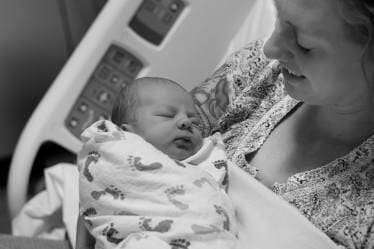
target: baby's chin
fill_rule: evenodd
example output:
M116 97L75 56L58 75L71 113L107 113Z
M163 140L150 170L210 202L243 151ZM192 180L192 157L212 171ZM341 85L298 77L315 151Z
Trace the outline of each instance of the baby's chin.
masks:
M184 151L186 152L174 153L168 153L169 157L176 160L181 161L182 161L188 158L196 153L195 151Z
M193 149L188 149L174 148L167 152L164 152L170 157L173 159L180 161L184 160L192 156L197 153L197 151L201 148L201 144L200 144Z

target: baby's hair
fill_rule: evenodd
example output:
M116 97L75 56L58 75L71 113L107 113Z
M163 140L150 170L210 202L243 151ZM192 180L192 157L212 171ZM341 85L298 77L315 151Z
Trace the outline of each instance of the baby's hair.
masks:
M163 78L155 77L143 77L139 78L128 84L125 84L121 89L114 102L111 115L111 121L115 124L119 126L123 124L128 124L132 122L136 121L136 109L138 105L138 101L139 97L138 92L140 88L150 84L156 84L173 85L178 87L182 90L188 93L182 86L175 82L171 80Z
M111 120L116 125L120 126L125 123L127 124L131 120L135 119L135 111L132 111L135 109L136 103L136 99L137 99L134 88L135 88L133 83L128 83L130 84L125 84L117 95L112 107Z

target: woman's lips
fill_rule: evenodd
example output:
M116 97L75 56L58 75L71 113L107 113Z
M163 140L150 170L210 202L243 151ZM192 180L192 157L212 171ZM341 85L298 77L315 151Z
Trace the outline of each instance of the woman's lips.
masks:
M292 82L300 81L306 79L306 77L295 72L291 70L286 67L282 67L282 73L284 77L287 81Z

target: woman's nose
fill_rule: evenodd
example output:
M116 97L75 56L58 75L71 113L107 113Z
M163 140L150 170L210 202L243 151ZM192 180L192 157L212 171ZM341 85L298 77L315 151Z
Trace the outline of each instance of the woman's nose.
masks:
M185 130L190 130L192 126L192 122L189 118L185 117L184 117L180 119L179 119L177 123L177 127L180 129Z
M293 56L293 55L290 49L290 42L292 38L292 34L286 30L282 30L280 26L276 24L275 28L270 37L265 43L264 48L264 52L267 58L274 59L281 61L286 61L290 60Z

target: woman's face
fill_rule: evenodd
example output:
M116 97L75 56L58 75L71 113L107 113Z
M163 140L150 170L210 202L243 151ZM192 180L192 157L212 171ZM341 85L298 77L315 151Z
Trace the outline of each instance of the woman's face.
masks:
M293 97L309 104L334 106L343 110L348 110L356 107L369 99L369 91L360 62L364 45L354 41L338 11L336 0L274 0L278 15L274 31L265 45L264 52L268 57L279 60L285 80L286 91Z

